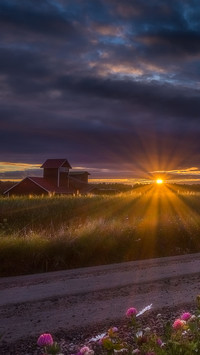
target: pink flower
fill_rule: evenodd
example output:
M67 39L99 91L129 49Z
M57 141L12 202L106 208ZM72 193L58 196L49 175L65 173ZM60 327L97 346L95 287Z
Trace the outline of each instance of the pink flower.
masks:
M182 320L186 321L190 319L192 315L190 314L192 313L186 312L181 315L181 320Z
M48 346L53 345L53 339L51 335L52 334L46 333L45 333L41 335L40 336L37 341L37 345L42 347L44 346Z
M183 328L186 323L185 321L180 319L176 319L173 324L172 327L176 330Z
M129 319L130 318L134 316L136 316L137 312L136 308L132 308L134 307L130 308L126 311L126 315Z
M110 330L114 333L118 332L118 328L116 327L112 327Z
M79 350L79 354L80 354L83 355L81 354L88 355L93 355L94 353L94 351L89 348L90 347L85 346L83 347Z
M117 327L113 327L108 330L108 335L111 337L115 337L117 332L118 332L118 328Z
M82 354L84 354L90 350L89 347L85 346L81 348L79 352Z

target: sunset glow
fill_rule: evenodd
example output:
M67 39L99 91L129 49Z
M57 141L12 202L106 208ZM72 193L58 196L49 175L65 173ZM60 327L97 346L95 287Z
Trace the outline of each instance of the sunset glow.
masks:
M158 184L163 184L163 180L161 179L157 179L156 182Z

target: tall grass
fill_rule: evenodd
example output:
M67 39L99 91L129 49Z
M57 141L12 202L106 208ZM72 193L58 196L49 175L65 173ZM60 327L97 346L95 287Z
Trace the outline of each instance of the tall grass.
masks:
M200 193L179 192L171 188L158 189L147 186L132 192L110 196L51 197L35 197L29 198L25 197L5 198L0 199L0 272L0 276L40 272L111 263L147 258L180 254L200 251Z

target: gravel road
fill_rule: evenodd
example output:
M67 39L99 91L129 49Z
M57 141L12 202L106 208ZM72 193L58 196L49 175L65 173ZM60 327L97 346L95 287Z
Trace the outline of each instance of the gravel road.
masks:
M71 332L83 326L88 328L97 323L117 321L123 317L127 308L133 306L140 309L153 302L153 310L179 306L185 303L194 304L196 295L200 293L200 253L187 255L162 258L87 268L15 277L1 278L0 283L0 334L4 333L3 342L8 344L16 342L20 339L32 336L36 337L43 332L49 332L54 333L59 331Z

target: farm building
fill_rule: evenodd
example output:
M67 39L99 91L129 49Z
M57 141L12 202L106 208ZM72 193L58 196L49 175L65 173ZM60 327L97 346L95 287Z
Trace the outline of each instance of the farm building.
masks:
M43 177L27 177L22 180L4 192L4 196L19 195L40 195L63 194L70 194L85 193L89 192L92 187L88 183L88 175L91 175L86 171L70 171L72 168L67 159L48 159L41 167L43 170Z

